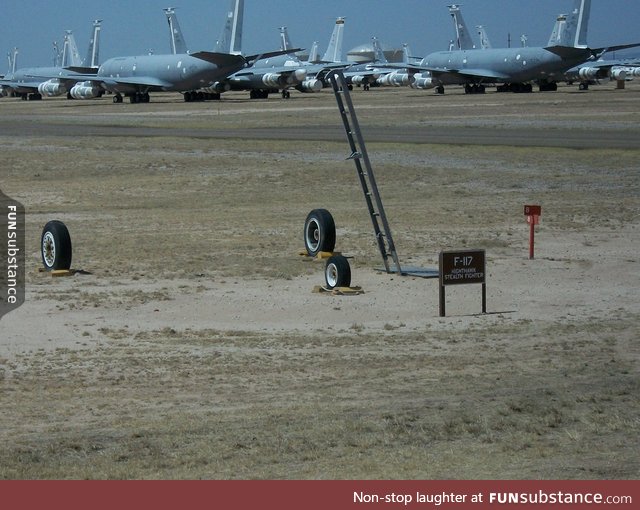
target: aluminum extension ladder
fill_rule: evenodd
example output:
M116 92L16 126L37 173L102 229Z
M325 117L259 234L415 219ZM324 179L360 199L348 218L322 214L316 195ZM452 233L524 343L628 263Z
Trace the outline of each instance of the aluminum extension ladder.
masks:
M373 225L378 246L383 259L384 265L387 273L395 272L403 275L387 219L363 138L345 78L341 70L329 72L330 80L343 122L344 127L352 154L346 159L352 159L356 166L359 178L365 197L368 209ZM390 258L395 266L392 271Z

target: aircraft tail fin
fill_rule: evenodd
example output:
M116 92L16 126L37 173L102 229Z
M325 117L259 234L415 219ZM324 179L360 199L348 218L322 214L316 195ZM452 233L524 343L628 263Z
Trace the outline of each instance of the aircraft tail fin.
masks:
M403 46L403 63L409 64L411 59L410 50L408 44L404 43Z
M170 31L170 45L172 54L184 54L188 53L188 48L180 26L175 9L171 7L163 9L167 18Z
M310 63L316 63L320 62L319 55L319 45L318 41L314 41L311 47L308 59L309 64Z
M75 38L72 32L69 30L65 33L62 62L62 67L73 66L80 66L82 62L79 53Z
M102 20L95 20L93 23L93 32L90 41L86 58L85 59L82 64L87 67L95 68L99 67L100 36L101 28L101 24Z
M338 62L342 61L342 50L344 31L345 18L341 17L336 19L334 28L329 45L322 59L325 62Z
M8 60L9 66L8 71L12 74L16 72L17 68L17 57L19 52L17 47L15 47L11 52L7 53Z
M492 47L485 27L481 25L480 25L476 27L478 31L478 35L480 39L480 45L481 49L491 49Z
M449 6L449 11L454 21L455 28L456 32L457 48L454 49L463 50L475 49L473 41L461 12L460 5L454 4Z
M591 0L574 0L574 8L570 15L566 15L566 21L563 27L560 21L558 21L559 31L556 44L560 46L569 46L577 48L588 48L587 37L591 6Z
M216 44L215 51L221 53L242 54L242 39L244 8L244 0L231 0L231 3L222 33Z
M563 38L563 34L566 29L567 19L568 15L564 14L560 14L557 18L547 46L551 47L552 46L561 45Z
M283 26L284 27L280 27L280 41L281 39L280 49L284 51L289 49L293 47L292 46L287 27Z
M373 36L372 40L372 44L374 53L374 62L379 63L388 63L386 56L385 56L383 51L377 38Z

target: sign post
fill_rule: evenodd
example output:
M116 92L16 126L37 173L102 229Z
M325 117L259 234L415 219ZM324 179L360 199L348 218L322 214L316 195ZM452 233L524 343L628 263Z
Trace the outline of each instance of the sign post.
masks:
M539 218L541 214L541 205L524 205L524 213L530 226L529 247L529 258L530 260L534 259L535 231L535 225L539 225Z
M440 276L439 293L439 309L441 317L445 317L445 287L449 285L472 284L482 284L482 313L486 313L486 259L484 250L466 250L462 251L444 251L440 253L439 260L439 272Z

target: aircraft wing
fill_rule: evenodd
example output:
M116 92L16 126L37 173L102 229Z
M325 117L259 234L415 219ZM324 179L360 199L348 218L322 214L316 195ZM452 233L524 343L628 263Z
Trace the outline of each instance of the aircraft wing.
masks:
M415 72L429 72L435 78L446 76L455 76L463 78L467 78L473 81L480 79L501 81L510 79L510 76L495 71L490 69L447 69L424 66L414 66L405 64L402 68Z
M270 52L266 52L261 54L253 55L245 57L245 60L251 65L252 65L259 60L265 59L288 54L292 54L303 50L300 48L292 48L294 49L283 50Z
M26 78L20 81L10 80L0 80L0 86L22 92L26 91L37 92L40 84L53 79L66 84L70 87L79 82L86 81L91 81L95 80L95 74L98 69L90 68L66 68L54 75L39 75L37 74L26 76ZM92 74L79 74L72 69L83 70Z
M219 67L232 67L236 66L240 67L248 60L240 55L236 55L224 53L202 51L200 52L190 54L190 56L216 65Z
M147 76L145 77L110 78L101 78L96 81L95 76L92 81L109 85L128 85L144 87L150 87L163 89L166 88L171 88L174 84L154 77Z
M70 67L65 67L64 69L72 72L78 74L94 75L97 74L99 68L95 67L84 67L68 66Z
M20 90L20 89L37 91L39 84L45 80L31 81L23 81L19 82L11 80L0 79L0 86L5 87L9 89Z

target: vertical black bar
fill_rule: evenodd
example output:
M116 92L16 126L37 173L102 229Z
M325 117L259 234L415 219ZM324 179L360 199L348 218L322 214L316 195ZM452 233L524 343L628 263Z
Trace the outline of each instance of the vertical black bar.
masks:
M439 285L439 313L440 317L444 317L446 316L445 303L445 286L443 285Z
M482 313L485 314L487 313L486 298L486 283L483 283L482 286Z

